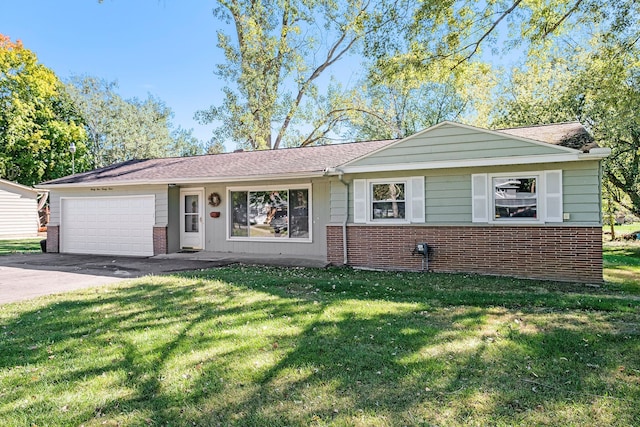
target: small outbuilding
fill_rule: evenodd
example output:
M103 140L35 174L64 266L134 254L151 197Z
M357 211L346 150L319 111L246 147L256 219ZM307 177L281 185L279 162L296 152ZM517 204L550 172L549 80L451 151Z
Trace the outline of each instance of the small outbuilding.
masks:
M509 129L489 130L451 122L444 122L404 139L176 158L134 160L43 183L41 187L50 190L51 217L47 242L47 252L148 256L181 251L203 251L304 257L319 259L335 265L416 271L464 272L571 281L602 282L601 162L610 152L597 146L581 123L565 123Z
M38 195L43 192L20 184L2 179L0 179L0 239L31 237L37 237L40 224L38 210Z

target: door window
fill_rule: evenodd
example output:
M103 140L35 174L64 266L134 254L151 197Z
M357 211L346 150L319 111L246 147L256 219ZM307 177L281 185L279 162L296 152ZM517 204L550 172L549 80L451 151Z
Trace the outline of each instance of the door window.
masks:
M184 211L185 219L185 227L184 232L199 232L199 199L198 195L185 195L184 198L185 213Z

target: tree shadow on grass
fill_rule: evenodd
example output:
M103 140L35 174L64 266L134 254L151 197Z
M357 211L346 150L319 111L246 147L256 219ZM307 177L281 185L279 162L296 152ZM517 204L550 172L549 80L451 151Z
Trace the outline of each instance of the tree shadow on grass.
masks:
M615 411L618 425L636 424L640 416L633 401L640 399L635 368L640 367L637 312L621 316L614 305L629 309L621 299L597 302L598 295L570 294L565 301L538 291L535 283L524 297L500 294L493 288L468 291L463 283L453 285L428 279L419 284L405 283L394 275L363 275L355 283L338 271L319 283L316 273L300 269L299 274L277 269L228 269L194 274L176 286L171 279L137 281L135 285L83 292L75 299L52 298L52 302L3 320L0 348L0 392L2 396L0 419L9 419L18 407L24 424L53 425L85 424L156 425L369 425L542 424L549 421L603 421ZM78 400L65 405L62 396ZM48 394L32 397L34 389ZM595 320L593 325L583 323L586 317ZM583 414L594 409L601 414ZM603 313L593 309L600 303ZM223 281L212 285L213 277Z

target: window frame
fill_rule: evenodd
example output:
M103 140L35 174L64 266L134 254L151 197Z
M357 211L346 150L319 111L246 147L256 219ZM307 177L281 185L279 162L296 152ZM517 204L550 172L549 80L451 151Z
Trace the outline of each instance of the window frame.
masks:
M410 201L411 198L409 186L410 186L410 178L387 178L383 179L371 179L367 180L367 222L372 223L409 223L410 221L408 217L411 206ZM382 184L403 184L404 188L404 198L402 202L404 205L404 218L374 218L374 203L383 203L386 201L375 201L373 195L373 186Z
M313 243L313 197L311 184L286 184L282 185L274 184L275 185L239 186L227 187L226 192L228 202L227 207L228 220L226 222L226 240L234 242L265 242L274 243L278 242L289 243ZM300 190L306 190L308 195L308 224L309 228L308 237L304 238L287 236L286 238L280 237L261 237L241 236L232 236L233 206L231 192L245 192L249 193L253 192L274 191L274 190L283 191L287 191L287 222L290 218L290 202L289 195L291 191Z
M396 178L378 178L365 180L366 188L365 201L367 209L366 216L366 224L407 224L411 223L410 215L412 202L411 185L411 178L403 177ZM404 218L387 218L373 219L373 186L381 184L404 184Z
M544 172L530 172L496 173L488 174L488 187L490 192L489 215L489 223L516 223L537 224L545 222L544 207L544 201L546 196L543 191L543 180ZM526 217L510 217L496 218L496 197L494 181L495 178L535 179L536 195L536 218Z
M550 170L538 170L534 171L528 170L497 173L477 173L471 174L471 209L472 223L497 225L502 224L524 224L535 225L564 223L568 216L564 211L564 188L563 179L564 171L560 168ZM494 199L493 178L518 177L537 177L537 185L538 207L537 205L538 218L534 219L526 218L502 218L496 220Z

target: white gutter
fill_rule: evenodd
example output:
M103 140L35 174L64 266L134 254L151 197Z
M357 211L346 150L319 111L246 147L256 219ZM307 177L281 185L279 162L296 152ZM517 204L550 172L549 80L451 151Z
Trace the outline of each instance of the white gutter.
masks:
M35 187L41 189L76 188L114 186L151 185L168 185L172 184L179 185L187 185L207 183L230 183L254 181L263 181L272 180L277 181L289 179L300 179L321 177L325 175L324 171L319 172L281 175L275 176L271 174L267 175L259 175L228 177L217 177L173 178L146 179L132 180L120 180L96 179L82 182L72 183L46 184L40 184Z
M603 159L607 157L611 154L611 148L605 147L598 147L590 149L588 153L581 153L578 155L580 160L599 160Z

